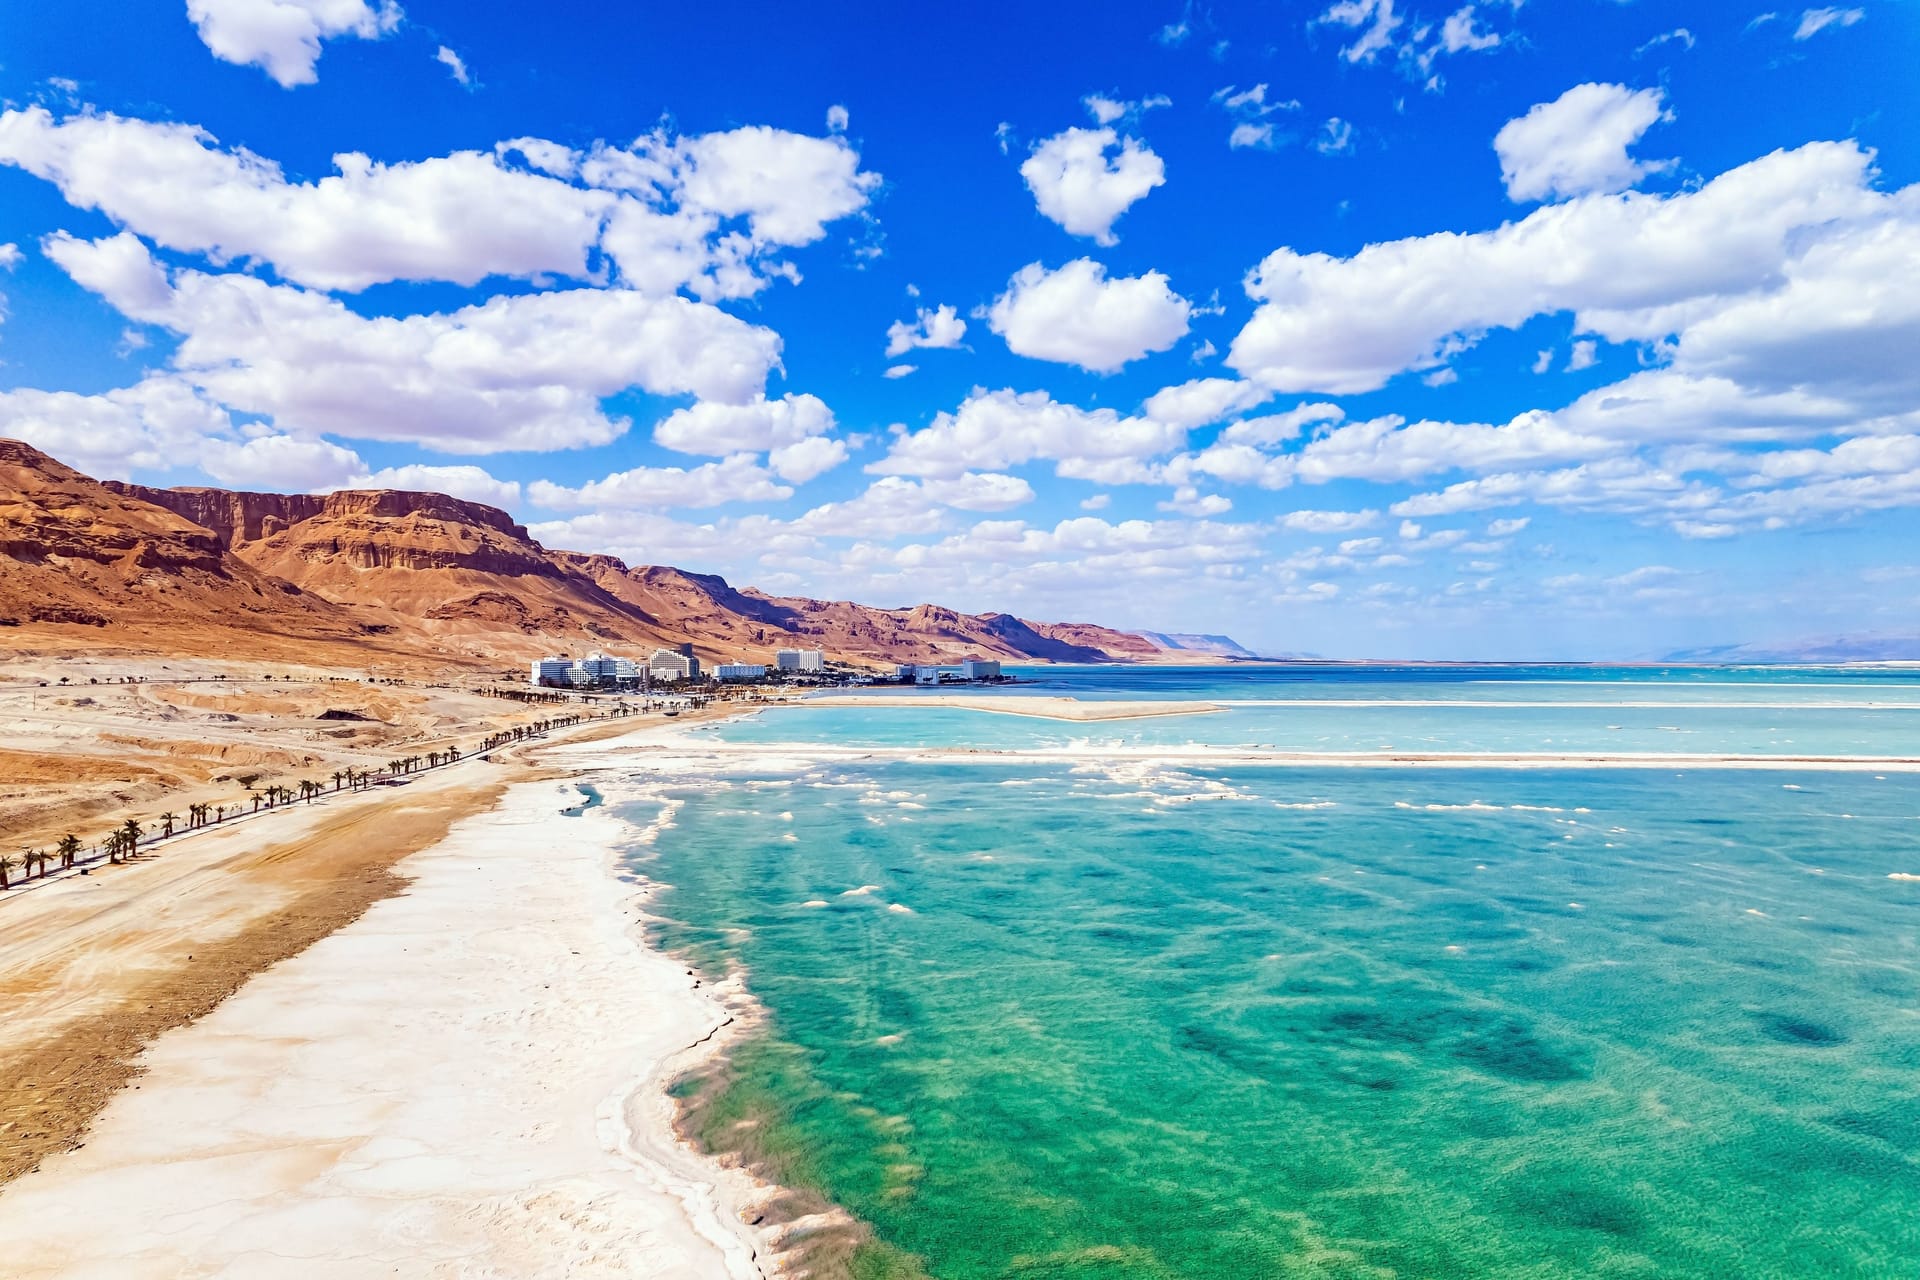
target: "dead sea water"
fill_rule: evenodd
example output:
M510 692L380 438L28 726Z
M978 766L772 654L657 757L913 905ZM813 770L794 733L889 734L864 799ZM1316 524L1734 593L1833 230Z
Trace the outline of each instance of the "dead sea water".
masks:
M657 940L716 969L743 964L770 1023L741 1049L703 1137L724 1147L747 1132L785 1178L818 1187L935 1276L1291 1277L1908 1276L1919 1251L1920 885L1888 876L1920 871L1920 778L1901 774L1555 770L1204 769L1062 762L1058 767L888 763L686 780L673 825L644 856L643 871L663 883ZM871 1249L855 1265L881 1275L898 1255Z

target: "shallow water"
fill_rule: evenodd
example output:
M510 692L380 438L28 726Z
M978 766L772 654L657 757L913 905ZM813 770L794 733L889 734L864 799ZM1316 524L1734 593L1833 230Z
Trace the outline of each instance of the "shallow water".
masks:
M777 1142L801 1173L939 1276L1630 1277L1903 1276L1920 1253L1920 884L1888 876L1920 873L1920 778L1901 774L1534 770L1187 769L885 763L690 780L643 870L662 882L660 940L714 966L744 963L772 1027L735 1056L739 1090L773 1106Z

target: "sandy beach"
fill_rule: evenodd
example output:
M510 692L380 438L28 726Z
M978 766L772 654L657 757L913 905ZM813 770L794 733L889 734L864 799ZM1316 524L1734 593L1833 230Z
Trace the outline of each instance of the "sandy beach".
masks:
M759 1276L755 1241L717 1192L718 1171L679 1146L663 1086L687 1052L725 1023L728 1011L683 968L638 941L636 889L613 884L613 850L634 834L603 808L566 816L582 797L572 785L548 779L519 783L400 866L410 883L348 925L260 975L204 1017L154 1040L137 1084L113 1097L78 1150L53 1155L0 1194L0 1237L8 1241L12 1276L408 1275Z

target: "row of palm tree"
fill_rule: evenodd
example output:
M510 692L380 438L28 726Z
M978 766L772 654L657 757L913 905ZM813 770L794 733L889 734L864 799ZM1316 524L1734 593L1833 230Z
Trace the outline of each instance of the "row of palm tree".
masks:
M49 850L23 848L21 855L0 855L0 891L14 886L17 871L21 882L48 874L48 864L57 857L60 869L70 869L89 846L74 834L68 832ZM372 787L383 775L392 778L454 763L466 757L457 745L388 761L383 769L337 769L331 776L335 793L345 786L354 791ZM173 836L181 816L169 810L155 818L158 830L150 832L136 817L128 817L93 848L111 864L123 863L138 854L143 835L150 841ZM257 791L247 782L252 813L301 800L309 804L328 790L322 781L299 780L295 788L275 783ZM485 752L584 721L590 717L576 714L535 721L496 732L484 738L476 750ZM187 804L186 831L223 822L228 816L239 817L243 811L241 803L223 804L207 802ZM603 715L625 716L636 710L623 704L607 710Z

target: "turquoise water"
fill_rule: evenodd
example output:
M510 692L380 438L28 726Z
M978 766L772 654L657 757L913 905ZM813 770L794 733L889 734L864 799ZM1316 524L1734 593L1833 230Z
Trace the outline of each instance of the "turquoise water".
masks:
M636 858L661 882L659 940L716 968L739 963L770 1015L768 1031L735 1054L736 1084L788 1165L939 1276L1262 1277L1912 1277L1920 1232L1920 883L1888 877L1920 873L1920 778L1905 774L1540 769L1158 768L1140 765L859 763L775 777L741 772L673 787L674 824ZM945 733L908 710L902 731ZM826 711L765 718L805 726Z
M1068 750L1077 746L1208 746L1316 752L1376 751L1656 753L1814 755L1920 755L1920 706L1759 708L1742 705L1636 707L1631 705L1515 706L1491 702L1473 706L1377 705L1231 705L1223 712L1103 722L1068 722L947 708L790 707L769 709L747 719L723 722L703 731L714 740L737 743L801 743L875 747L966 746L983 749Z

